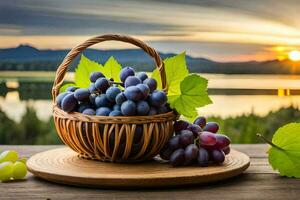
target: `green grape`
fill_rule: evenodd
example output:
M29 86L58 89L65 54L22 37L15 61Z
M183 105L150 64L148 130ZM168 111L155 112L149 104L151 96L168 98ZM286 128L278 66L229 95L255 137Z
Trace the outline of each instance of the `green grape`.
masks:
M26 166L23 162L17 161L16 163L15 161L13 168L12 177L15 179L22 179L26 176L27 172L27 170Z
M1 163L9 161L13 162L13 163L17 161L18 159L18 153L16 151L10 150L9 150L2 152L0 155L0 163Z
M18 161L22 162L22 163L26 164L27 160L27 158L25 157L21 157L21 159L20 157Z
M12 162L9 161L7 162L0 163L0 181L6 181L10 180L10 179L12 176L14 166Z

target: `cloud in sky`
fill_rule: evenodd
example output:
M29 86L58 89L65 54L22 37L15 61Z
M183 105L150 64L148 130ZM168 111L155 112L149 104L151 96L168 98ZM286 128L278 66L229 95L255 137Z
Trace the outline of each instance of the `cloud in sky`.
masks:
M138 1L120 0L53 0L49 1L41 0L13 0L0 2L0 47L14 46L20 43L29 43L42 48L70 48L92 35L97 35L105 33L115 33L130 34L144 39L159 50L167 52L179 52L186 49L189 54L196 56L203 56L219 60L230 60L269 59L277 57L271 47L278 46L292 46L296 48L300 46L300 27L299 14L300 6L299 1L295 0L280 1L276 0L228 0L224 1L218 0L188 0L184 1L174 0L142 0ZM114 48L128 47L118 43L113 45ZM106 44L100 47L109 48Z

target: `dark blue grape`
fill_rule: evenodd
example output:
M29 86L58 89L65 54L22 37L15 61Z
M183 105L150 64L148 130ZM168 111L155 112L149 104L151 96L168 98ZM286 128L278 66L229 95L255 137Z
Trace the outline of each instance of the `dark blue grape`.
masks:
M90 91L88 89L80 88L81 89L77 89L74 93L74 97L79 101L84 102L89 101Z
M86 108L85 111L84 109L82 113L86 115L95 115L96 113L94 109L90 108Z
M140 81L143 81L148 78L148 76L145 72L141 72L136 75L136 76L142 80Z
M91 108L91 105L89 103L85 102L84 103L80 103L78 108L78 112L82 113L85 109L90 108Z
M118 94L117 95L115 99L115 102L119 105L121 105L124 101L128 100L127 99L124 94L124 92L122 92Z
M170 139L168 142L168 146L171 150L175 151L177 149L181 148L181 146L179 142L179 136L177 135L178 136L174 136L171 138Z
M223 163L225 159L225 155L223 151L222 150L214 149L213 151L212 149L211 156L213 161L219 164Z
M180 132L179 131L187 129L187 128L190 123L186 121L182 120L179 120L175 122L173 126L174 127L174 131L176 132Z
M157 90L155 90L149 97L149 101L150 105L157 107L160 107L166 104L167 100L167 96L166 96L165 92Z
M185 129L192 131L195 137L197 137L200 132L202 132L202 131L201 127L195 124L189 124L187 128Z
M135 86L129 86L131 87L127 87L124 92L125 97L129 100L136 101L141 100L143 97L142 93L139 88L138 88Z
M157 109L159 114L167 113L168 112L168 108L164 105L158 108Z
M135 72L133 68L129 67L126 67L122 69L120 73L120 80L123 82L125 82L126 78L130 76L134 76L135 74Z
M134 76L130 76L128 77L127 77L124 84L125 84L125 88L132 86L135 86L142 83L142 82L138 77Z
M139 89L140 89L141 92L143 96L143 99L146 99L148 96L150 92L150 91L149 87L145 84L139 84L135 86Z
M109 115L110 116L123 116L122 112L117 110L114 110L110 112Z
M96 80L100 78L105 77L101 72L93 72L91 73L89 78L92 83L96 82Z
M124 116L132 116L136 114L136 105L133 101L129 100L125 101L121 106L121 111Z
M101 107L96 110L96 115L99 116L108 116L110 114L111 110L110 108L106 107Z
M117 104L116 103L113 107L113 110L116 110L121 111L121 106Z
M154 107L150 107L150 109L148 113L149 117L150 116L158 114L158 112L156 108Z
M198 154L199 151L197 146L195 144L192 144L188 145L185 149L185 164L188 165L192 164L197 158Z
M95 101L96 107L100 108L98 107L110 107L112 106L112 102L110 102L107 98L105 94L101 94L95 98Z
M204 128L206 124L206 118L201 116L199 117L197 117L193 123L201 127L202 128Z
M207 150L203 148L199 148L197 160L198 165L202 166L203 167L208 166L209 162L209 154Z
M207 122L203 130L206 131L213 133L217 133L217 132L219 129L219 124L215 122Z
M63 99L61 105L62 110L64 110L66 112L70 112L75 111L78 105L78 103L73 93L69 93L71 94L67 94Z
M171 165L175 167L178 166L184 165L185 159L184 150L182 149L178 149L176 150L171 154L170 159L169 161Z
M96 104L95 105L95 100L98 95L96 94L91 94L89 98L89 101L91 105L95 106Z
M70 94L70 92L63 92L59 94L56 98L56 104L59 106L57 107L61 107L61 104L64 97L68 94Z
M91 93L96 93L97 91L97 90L94 83L91 83L88 89L90 92Z
M136 105L137 109L137 114L141 116L146 116L148 113L150 109L150 107L148 103L149 102L143 101L138 101Z
M122 92L121 91L118 87L111 87L107 89L106 94L107 99L111 101L111 102L115 102L115 99L118 94Z
M188 146L189 144L193 144L194 142L194 136L192 132L188 130L182 130L181 132L180 130L179 140L179 144L184 147Z
M100 78L96 80L95 85L95 86L98 91L105 92L110 86L110 81L108 79L104 78Z
M150 92L152 92L157 89L157 81L155 79L151 78L148 78L143 81L143 83L147 85L148 85L148 86L150 90Z
M66 91L71 92L73 92L77 90L79 88L75 86L71 86L67 88L66 87Z

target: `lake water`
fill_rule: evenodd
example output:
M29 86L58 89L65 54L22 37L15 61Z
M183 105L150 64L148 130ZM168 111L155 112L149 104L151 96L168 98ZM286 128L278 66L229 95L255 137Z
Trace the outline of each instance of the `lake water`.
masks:
M215 115L224 117L240 115L244 113L255 113L262 116L271 111L277 110L282 107L286 107L292 104L296 106L300 106L300 76L296 75L235 75L213 74L200 74L209 80L209 91L213 104L198 109L199 115L204 115L208 116ZM27 104L36 108L38 116L42 119L48 119L51 115L51 107L52 105L50 91L54 73L36 74L33 79L32 73L24 73L12 74L0 72L0 107L11 118L18 121L24 112ZM68 79L72 79L73 73L68 73ZM36 78L38 76L43 78Z

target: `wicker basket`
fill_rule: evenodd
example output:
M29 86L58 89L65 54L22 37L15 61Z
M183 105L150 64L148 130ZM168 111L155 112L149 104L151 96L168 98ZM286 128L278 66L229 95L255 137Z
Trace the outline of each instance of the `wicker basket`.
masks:
M109 35L96 36L88 40L72 49L67 55L58 68L52 90L53 102L53 115L56 128L59 135L62 141L76 152L82 157L97 160L115 162L137 162L152 159L163 147L173 133L173 122L178 116L173 112L151 116L132 116L128 117L124 116L117 117L97 116L91 116L82 114L77 112L69 113L65 112L55 105L55 100L58 94L66 73L68 66L77 55L90 46L105 41L114 40L132 44L142 49L154 59L156 65L159 70L162 82L162 88L167 91L166 80L166 76L163 63L160 57L156 51L140 40L128 36L118 35ZM141 135L136 135L138 131Z

